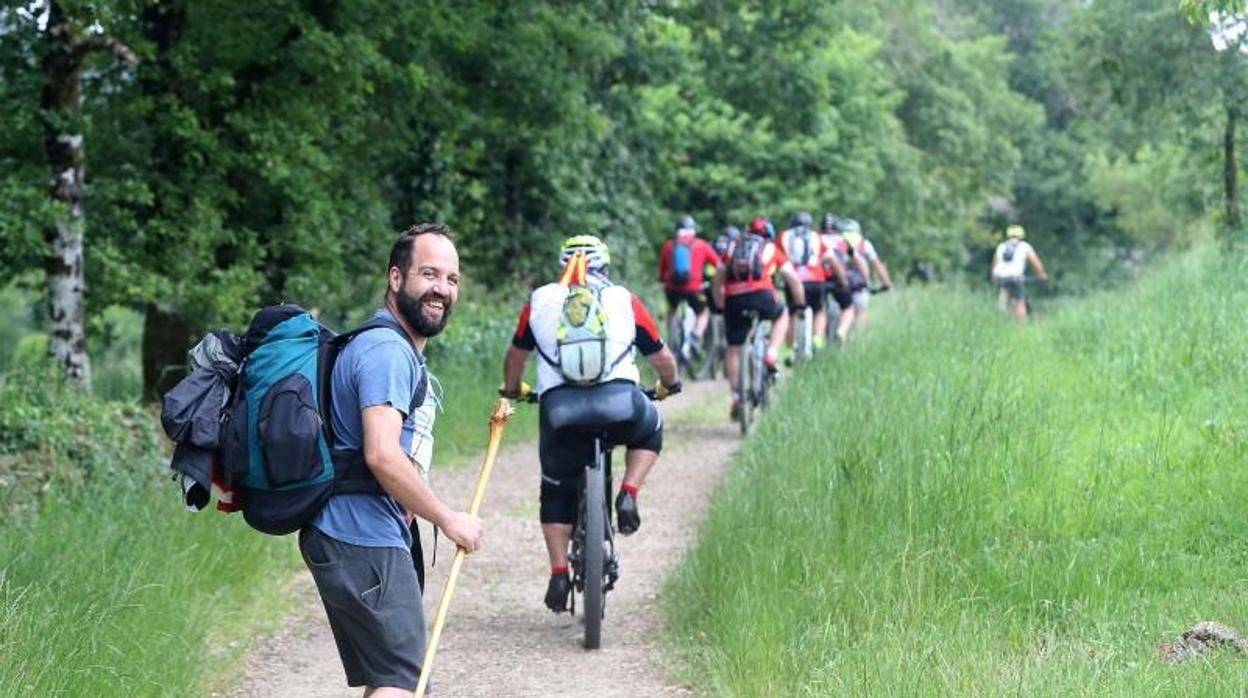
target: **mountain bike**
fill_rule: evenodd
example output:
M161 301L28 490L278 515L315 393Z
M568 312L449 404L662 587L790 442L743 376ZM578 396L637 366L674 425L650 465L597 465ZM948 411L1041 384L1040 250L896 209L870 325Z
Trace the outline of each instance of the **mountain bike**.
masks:
M687 302L682 301L670 318L667 333L668 344L677 360L681 375L691 380L703 379L707 375L708 352L693 341L697 320L697 315Z
M768 333L764 331L758 312L752 310L747 312L751 322L751 329L743 348L735 390L740 397L740 407L738 418L742 435L747 435L755 419L755 412L766 408L769 400L769 391L774 379L773 373L766 367L766 354L768 346Z
M619 579L619 556L615 546L615 530L612 520L613 507L610 496L612 489L611 465L613 444L609 442L605 430L588 429L585 433L593 437L593 461L586 464L579 479L577 511L569 547L569 566L572 572L572 585L574 593L571 599L571 613L576 613L576 593L582 596L585 629L584 648L600 649L606 595ZM538 403L537 395L531 394L523 399L529 403ZM656 398L654 390L641 391L652 401Z

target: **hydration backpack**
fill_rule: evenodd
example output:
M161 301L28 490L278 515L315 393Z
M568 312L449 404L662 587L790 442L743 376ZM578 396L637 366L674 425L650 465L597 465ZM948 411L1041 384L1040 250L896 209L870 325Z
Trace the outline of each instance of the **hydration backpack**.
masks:
M812 255L812 234L809 228L800 227L791 230L787 241L789 245L788 258L798 267L808 266Z
M764 275L763 255L767 242L763 237L751 234L744 236L734 244L731 250L729 264L727 265L728 281L757 281L762 279Z
M603 305L601 295L602 286L570 285L556 325L556 355L553 359L542 355L543 359L559 371L564 380L574 385L591 385L603 380L628 353L627 349L612 360L609 356L607 337L608 317Z
M1012 239L1007 242L1002 252L1002 260L1007 263L1012 262L1018 246L1020 242L1016 239Z
M691 281L693 271L692 250L692 240L674 240L672 262L671 283L681 286L687 285Z
M362 451L333 451L330 390L333 367L342 348L362 331L388 327L410 342L402 327L392 320L378 317L347 333L337 335L320 324L310 313L293 304L265 307L256 313L242 340L244 357L230 404L222 411L220 455L224 477L240 497L244 517L250 526L270 535L283 535L300 529L319 512L333 493L385 493L364 462ZM422 371L421 381L414 392L407 415L423 403L428 386L427 374Z

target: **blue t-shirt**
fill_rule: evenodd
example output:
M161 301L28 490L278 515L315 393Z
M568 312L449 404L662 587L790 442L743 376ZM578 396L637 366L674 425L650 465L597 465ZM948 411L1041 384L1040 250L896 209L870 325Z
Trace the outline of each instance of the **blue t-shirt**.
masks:
M410 341L390 328L379 328L366 331L352 339L341 351L333 370L331 416L334 435L334 448L341 450L361 450L363 442L362 409L388 404L404 415L399 444L405 454L410 451L414 426L413 414L408 414L413 395L425 370ZM321 532L339 541L361 546L410 548L412 542L410 532L404 522L402 509L392 497L384 494L341 494L333 496L311 522ZM385 309L377 311L374 317L394 318Z

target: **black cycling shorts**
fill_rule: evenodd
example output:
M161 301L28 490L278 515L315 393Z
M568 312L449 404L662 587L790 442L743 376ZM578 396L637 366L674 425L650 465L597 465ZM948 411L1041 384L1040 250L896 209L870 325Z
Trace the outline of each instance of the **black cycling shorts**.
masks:
M774 290L762 289L738 295L728 296L725 301L725 312L724 317L726 341L729 346L739 346L744 344L751 328L751 321L748 312L753 311L757 312L761 320L777 320L785 310L784 305L777 301Z
M853 290L835 285L831 285L831 291L832 295L840 310L847 310L853 306Z
M660 452L662 448L662 420L653 402L632 381L619 380L586 387L562 386L545 391L539 400L539 455L542 472L540 492L540 523L574 524L580 476L593 459L593 442L596 430L605 433L609 445Z
M1028 300L1028 296L1024 279L1021 277L1003 277L996 280L997 286L1006 290L1010 300L1019 301L1024 301Z
M824 297L826 290L826 284L823 282L803 282L806 305L810 307L815 313L824 310ZM796 306L792 298L792 294L786 285L785 292L786 304L791 311L796 310Z
M677 291L664 289L665 294L669 308L675 309L682 302L686 302L695 313L701 314L707 305L704 294L700 292Z

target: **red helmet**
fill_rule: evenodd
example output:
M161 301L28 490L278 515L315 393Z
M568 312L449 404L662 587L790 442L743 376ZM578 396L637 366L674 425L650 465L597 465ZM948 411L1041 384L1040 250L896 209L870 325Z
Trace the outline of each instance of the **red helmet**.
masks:
M748 232L754 234L766 237L769 235L768 224L765 218L757 217L750 221L748 228Z

